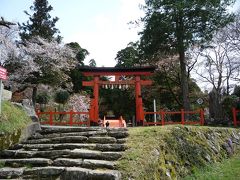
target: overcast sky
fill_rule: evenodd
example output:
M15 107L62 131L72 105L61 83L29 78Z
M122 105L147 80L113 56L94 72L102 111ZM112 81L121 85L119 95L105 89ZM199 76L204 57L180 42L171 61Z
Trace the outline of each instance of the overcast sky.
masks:
M83 48L87 49L90 53L85 62L87 64L90 59L95 59L97 63L97 66L104 66L106 67L115 65L115 58L118 51L126 47L129 42L138 40L137 32L139 32L141 28L135 28L127 24L130 22L138 19L145 14L139 9L139 5L144 3L144 0L48 0L49 4L52 5L54 10L51 13L52 17L59 16L59 20L55 26L61 31L61 35L63 38L64 43L73 42L78 42L81 46ZM26 22L28 18L23 11L26 10L30 13L29 7L33 4L34 0L0 0L0 15L9 21L20 22Z

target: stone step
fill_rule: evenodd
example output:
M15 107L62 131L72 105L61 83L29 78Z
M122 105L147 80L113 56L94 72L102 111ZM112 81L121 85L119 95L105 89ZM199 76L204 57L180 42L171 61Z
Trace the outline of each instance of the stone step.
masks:
M11 150L25 149L26 150L59 150L70 149L81 148L92 149L96 149L96 144L92 143L91 144L81 143L60 143L62 144L57 143L55 144L18 144L18 145L11 148Z
M109 169L115 169L116 167L116 162L110 161L99 160L85 159L76 159L62 158L58 158L53 161L53 165L56 166L74 167L79 167L91 169L95 169L99 168L104 169L104 168Z
M128 131L124 130L125 131L115 130L112 130L108 131L107 135L113 137L117 138L117 139L121 138L125 138L129 136L129 135Z
M121 179L121 175L119 171L113 170L93 170L84 168L74 167L64 167L46 166L48 167L44 167L22 168L1 168L0 171L0 178L3 179L10 179L14 178L21 179L50 179L71 180L75 180L79 179L84 180L119 180Z
M60 179L69 180L75 180L79 179L84 180L119 180L121 179L121 175L119 171L111 170L91 170L82 168L74 167L69 167L67 168L66 168L65 172L60 178Z
M44 139L60 137L73 136L83 136L87 137L96 136L101 136L99 137L106 136L115 137L117 139L124 138L128 137L129 133L126 131L109 131L109 132L105 129L98 131L79 132L61 133L57 133L43 134L43 135L39 133L35 133L30 139L30 140L37 139Z
M9 179L18 178L18 180L23 173L25 168L26 167L22 168L15 168L3 167L5 168L0 168L0 179Z
M69 154L69 157L73 158L77 158L92 159L103 160L114 161L119 159L122 155L122 153L120 152L105 152L93 150L83 149L75 149L71 151L71 154Z
M39 133L40 132L34 134L30 139L35 139L50 138L58 137L69 136L84 136L88 137L93 136L105 136L107 135L107 131L104 129L98 131L94 131L78 132L63 133L59 133L43 134L43 135Z
M93 143L108 144L113 144L117 142L116 138L112 137L104 137L92 136L94 137L89 137L87 142Z
M28 159L1 159L0 162L5 165L4 166L8 167L17 168L27 166L31 166L29 167L36 166L47 166L51 165L60 166L68 166L66 167L76 166L93 169L99 168L104 169L104 168L109 169L114 169L116 165L116 163L111 161L102 160L88 159L80 159L74 158L76 159L66 158L58 158L52 161L52 160L44 158L30 158ZM96 155L91 154L90 156L88 151L88 157L96 157ZM102 155L98 155L98 157L105 157ZM85 156L87 155L83 155L81 156ZM108 159L110 158L105 158Z
M127 131L127 128L108 128L108 129L101 127L82 127L66 126L43 126L42 124L40 132L39 130L38 132L41 134L45 134L56 133L63 133L80 132L97 131L101 131L105 129L106 130L111 133L114 132L118 132Z
M64 172L66 168L64 167L60 167L49 166L45 167L35 167L27 169L24 169L23 175L23 179L39 179L44 180L42 179L50 180L59 179L59 178Z
M18 158L31 158L38 157L42 158L55 159L59 157L61 157L68 156L71 152L71 150L60 150L42 151L34 151L16 150L5 150L1 152L1 158L13 158L11 159Z
M98 127L87 127L71 126L51 126L43 125L42 124L41 129L40 131L37 131L41 134L57 133L76 132L81 132L96 131L100 131L104 128Z
M42 158L55 159L61 157L72 157L76 158L93 159L97 159L99 158L103 160L116 160L121 157L121 152L111 151L104 152L95 150L82 149L66 150L68 149L64 150L60 150L42 151L36 151L12 150L8 150L2 151L1 156L1 158L6 158L12 159L17 158L15 159L24 158L33 158L38 157ZM107 156L111 156L112 154L112 158Z
M41 139L29 140L22 142L22 144L41 144L46 143L44 144L61 143L82 143L84 142L91 143L110 144L113 144L117 142L117 139L113 137L103 137L95 136L87 138L88 137L82 136L64 136L62 137L58 137L45 139Z
M117 143L119 144L123 144L127 142L127 138L120 138L122 139L117 139Z
M124 144L97 144L93 143L89 144L73 143L64 143L60 144L20 144L14 148L10 149L13 150L23 150L21 149L28 150L40 151L49 150L60 150L71 149L69 150L76 149L80 149L82 148L91 150L110 151L123 151L127 149L127 146ZM1 154L0 152L0 158L1 156L2 152Z
M89 139L87 137L83 136L65 136L67 137L63 136L65 137L58 137L43 139L45 138L41 139L29 140L22 142L22 144L41 144L46 143L44 144L60 143L80 143L85 142Z
M16 167L14 168L18 167L29 166L27 165L32 166L47 166L53 163L53 161L49 159L43 158L30 158L26 159L0 159L0 162L5 166L12 167Z

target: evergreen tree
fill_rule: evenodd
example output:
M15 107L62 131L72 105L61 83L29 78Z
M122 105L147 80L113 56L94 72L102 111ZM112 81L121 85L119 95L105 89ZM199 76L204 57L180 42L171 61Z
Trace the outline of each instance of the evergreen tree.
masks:
M90 59L89 62L89 66L92 67L96 67L97 65L95 60L94 59Z
M189 99L188 76L186 68L187 63L186 56L186 50L192 46L202 46L207 41L211 40L213 33L233 20L233 16L229 14L227 9L229 5L233 4L236 0L210 0L209 1L197 0L145 0L146 4L144 8L146 15L142 20L145 26L142 34L140 47L144 52L145 58L158 60L160 57L178 54L180 65L180 75L183 106L187 111L190 107Z
M138 49L139 44L137 41L136 43L130 42L127 46L127 47L117 52L116 58L115 59L117 62L116 67L130 67L137 66L141 65L140 59L139 48Z
M56 40L59 42L61 41L61 37L57 34L59 34L59 30L55 27L55 25L59 18L57 17L52 18L49 12L53 10L53 6L49 5L47 0L35 0L33 4L30 8L31 11L33 11L33 14L29 14L26 10L25 12L24 10L25 14L29 16L29 20L21 25L19 25L20 27L20 35L22 40L24 41L28 40L32 37L36 36L40 36L40 37L50 41L52 40Z
M66 44L66 45L71 48L76 55L76 59L77 59L79 65L82 66L84 65L84 62L83 62L87 55L89 55L89 52L85 49L80 46L77 42L73 42Z

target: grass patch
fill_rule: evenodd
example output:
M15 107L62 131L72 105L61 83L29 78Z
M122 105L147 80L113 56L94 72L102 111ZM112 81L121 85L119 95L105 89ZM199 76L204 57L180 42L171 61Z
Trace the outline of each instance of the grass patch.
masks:
M220 164L220 162L209 165L203 168L198 169L194 170L193 174L182 179L185 180L228 180L236 180L240 179L240 170L239 172L240 166L240 154L238 154L233 157L232 158L223 160Z
M29 116L24 112L24 110L19 107L14 106L13 104L7 101L4 101L2 104L2 113L0 116L0 132L3 133L12 133L19 129L26 127L26 123L27 124L32 121L31 120Z

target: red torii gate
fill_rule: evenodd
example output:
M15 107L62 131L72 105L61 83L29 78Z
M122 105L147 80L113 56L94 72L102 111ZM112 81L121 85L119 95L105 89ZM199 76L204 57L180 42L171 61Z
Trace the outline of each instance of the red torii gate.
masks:
M143 123L144 117L143 106L141 92L141 86L144 85L149 85L153 84L151 80L141 80L141 76L151 76L155 69L154 67L147 66L149 67L134 67L130 68L110 67L82 67L78 69L82 72L83 76L92 76L94 80L90 81L83 81L82 84L84 86L89 86L93 87L93 98L91 98L91 100L89 114L90 121L94 123L97 123L99 118L99 106L98 102L99 98L99 86L106 85L135 85L136 108L136 119L137 123ZM101 81L100 78L102 76L115 76L115 81ZM120 80L121 75L122 76L133 76L136 78L132 80Z

